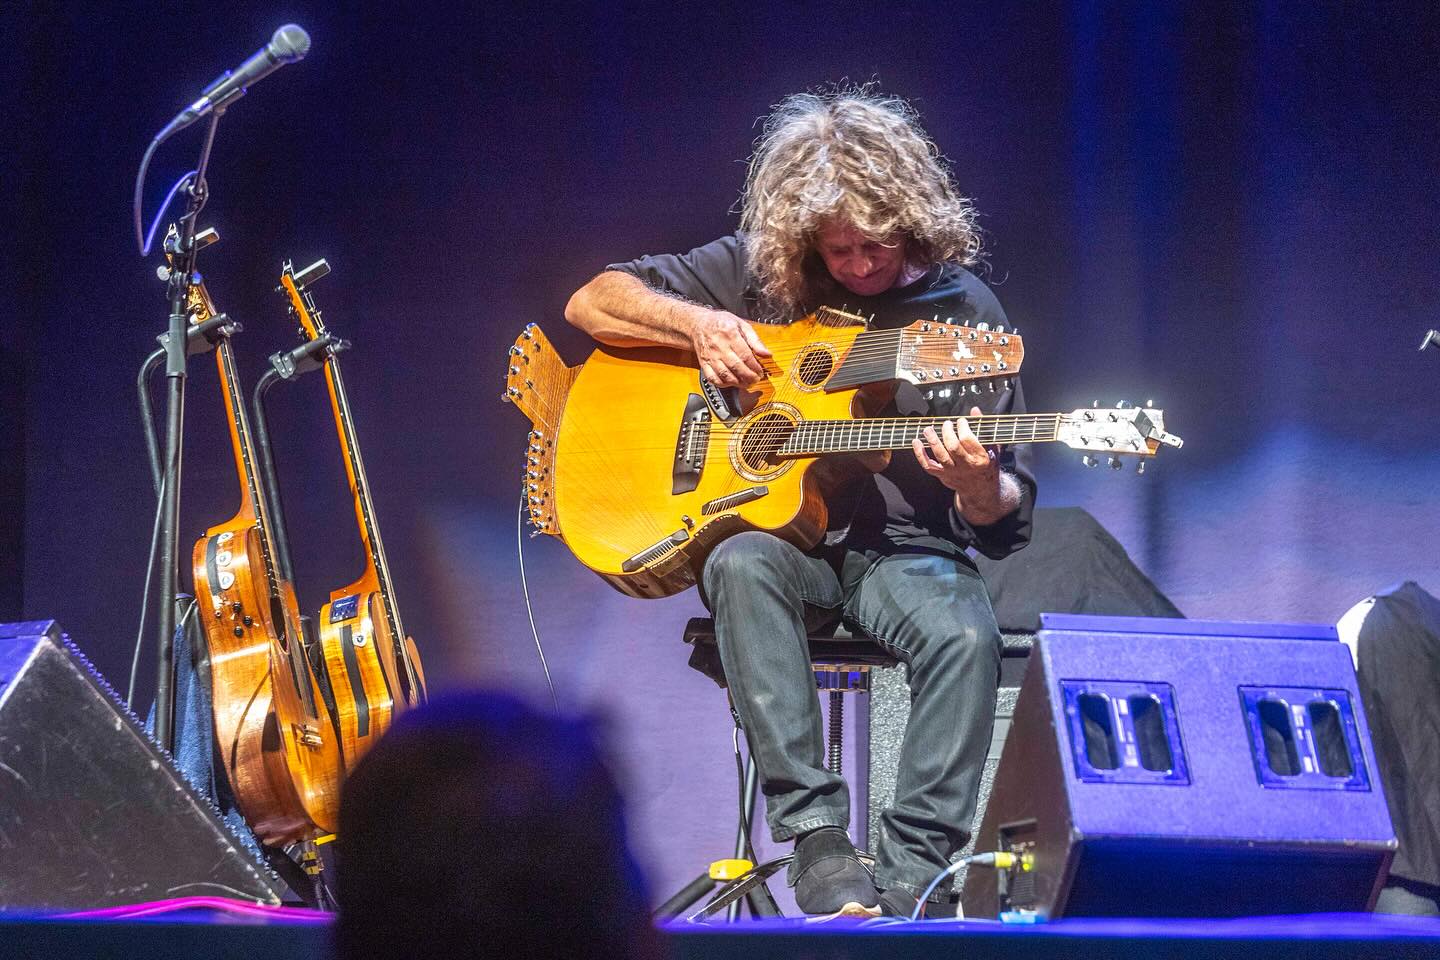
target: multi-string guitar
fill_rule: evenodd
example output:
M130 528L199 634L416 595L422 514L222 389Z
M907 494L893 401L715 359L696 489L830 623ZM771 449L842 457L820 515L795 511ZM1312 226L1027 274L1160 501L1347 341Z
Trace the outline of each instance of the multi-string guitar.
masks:
M338 825L339 786L343 771L340 745L304 650L294 587L277 572L244 401L228 339L221 339L215 351L240 487L241 507L231 520L208 529L193 551L193 570L196 598L206 641L217 744L240 810L261 841L278 846L334 832ZM198 275L188 298L192 324L203 323L217 312Z
M700 375L692 354L671 348L598 348L581 367L566 367L537 326L529 325L511 349L506 396L531 418L524 484L531 520L538 530L562 538L583 563L626 594L652 598L677 593L695 582L705 555L722 538L745 529L766 529L808 547L825 528L826 510L817 480L808 469L822 453L890 448L894 444L861 446L844 425L870 428L866 443L876 443L878 421L853 419L882 400L897 379L925 386L962 381L949 389L978 391L1020 371L1024 343L1011 331L928 320L899 329L867 331L862 317L827 308L789 325L754 327L773 357L764 361L767 377L745 390L719 390ZM823 433L807 429L820 422L831 425Z
M365 558L365 568L356 581L331 593L319 616L319 636L335 703L335 712L347 766L353 765L388 727L395 712L423 701L426 695L423 669L414 641L404 632L348 399L335 351L327 351L323 366ZM323 259L297 274L288 260L284 265L279 290L286 298L304 341L319 341L328 334L308 286L330 271Z

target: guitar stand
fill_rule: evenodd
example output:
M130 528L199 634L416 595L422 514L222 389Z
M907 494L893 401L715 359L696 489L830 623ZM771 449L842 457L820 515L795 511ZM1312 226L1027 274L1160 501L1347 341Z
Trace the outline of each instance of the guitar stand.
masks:
M153 483L157 496L162 492L163 470L158 436L155 429L151 391L151 382L166 358L169 332L155 336L161 346L149 355L143 363L137 376L137 393L150 463ZM201 355L212 351L222 340L243 329L240 323L222 313L213 316L199 324L191 325L186 332L186 357Z
M257 842L267 864L307 906L333 910L336 906L323 873L324 864L315 841L306 841L279 848ZM137 377L137 391L154 486L158 497L163 487L163 468L150 395L152 381L165 359L169 333L156 337L162 345L144 361ZM290 578L291 566L282 515L278 509L278 491L265 424L263 404L257 387L255 403L259 466L271 504L277 565ZM186 332L186 355L195 356L211 352L221 341L243 330L241 324L224 314L218 314L201 323L190 326ZM275 371L285 366L290 372L278 374L288 379L320 366L321 361L310 356L326 348L345 349L349 344L329 338L324 342L316 341L288 353L276 354L270 358ZM205 639L201 631L192 631L187 622L184 627L192 650L203 651ZM310 653L313 618L302 616L302 626ZM331 697L322 664L320 672L322 694ZM273 369L266 377L272 384L276 375ZM196 242L204 246L203 234Z
M253 434L267 512L271 520L271 536L277 568L285 579L293 581L293 566L289 549L287 527L270 438L265 401L269 391L279 380L293 381L308 372L320 369L328 357L350 348L351 343L328 334L287 351L281 351L269 356L270 367L257 383L252 394ZM312 615L302 614L300 618L306 657L316 674L322 697L333 718L336 714L336 703Z
M294 579L283 508L277 480L265 406L265 399L270 389L281 379L292 381L310 371L320 369L327 357L348 349L351 343L327 335L288 351L277 352L269 357L270 367L255 385L251 403L255 421L253 430L268 513L272 518L272 533L277 561L281 574L288 579Z

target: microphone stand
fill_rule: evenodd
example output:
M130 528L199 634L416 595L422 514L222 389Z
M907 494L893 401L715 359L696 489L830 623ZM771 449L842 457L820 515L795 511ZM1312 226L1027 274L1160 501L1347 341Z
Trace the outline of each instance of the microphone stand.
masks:
M209 195L205 177L216 130L223 108L212 110L195 173L187 188L187 208L179 223L178 233L165 239L171 258L167 290L170 307L168 334L165 342L167 405L159 545L160 576L154 579L153 596L158 622L154 736L161 747L173 753L174 739L174 664L175 598L179 589L179 518L184 400L187 375L187 354L188 298L194 281L198 249L196 245L196 220Z

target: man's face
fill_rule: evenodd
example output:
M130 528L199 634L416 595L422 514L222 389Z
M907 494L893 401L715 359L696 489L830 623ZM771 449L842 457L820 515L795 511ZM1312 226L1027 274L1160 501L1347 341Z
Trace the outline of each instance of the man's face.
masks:
M861 296L877 295L895 286L903 271L906 252L904 239L899 237L883 242L868 239L847 222L828 221L817 230L815 245L832 278L854 294Z

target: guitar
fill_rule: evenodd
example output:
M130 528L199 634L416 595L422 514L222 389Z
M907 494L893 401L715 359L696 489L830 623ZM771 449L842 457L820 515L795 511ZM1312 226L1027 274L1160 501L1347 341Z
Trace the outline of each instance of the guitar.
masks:
M780 458L780 449L804 422L848 423L885 399L897 379L923 385L959 381L974 393L1020 371L1024 344L1014 332L929 320L892 330L866 331L863 318L824 307L815 314L785 326L756 325L754 329L774 355L763 362L769 377L744 390L719 390L700 375L692 355L679 349L599 347L581 367L566 367L537 325L529 325L511 348L505 396L531 418L524 480L526 501L535 530L562 538L580 561L622 592L641 598L675 594L695 583L705 556L722 538L745 529L770 530L808 548L825 529L826 511L819 483L808 469L826 449ZM837 452L885 448L838 445Z
M207 647L216 737L223 763L242 814L263 843L279 846L334 832L338 825L339 786L343 767L340 745L304 649L294 587L277 573L243 397L228 339L220 339L215 352L241 493L240 509L230 521L209 528L193 548L192 565L197 605ZM217 313L202 280L197 276L187 300L192 322L198 325Z
M319 639L334 697L336 717L346 764L351 767L388 728L395 713L426 700L426 686L418 650L402 625L353 420L336 352L327 350L323 367L365 557L365 568L356 581L331 593L319 616ZM289 261L285 262L278 290L287 298L291 315L297 320L303 341L316 341L328 334L308 286L329 272L327 261L321 260L297 274Z

